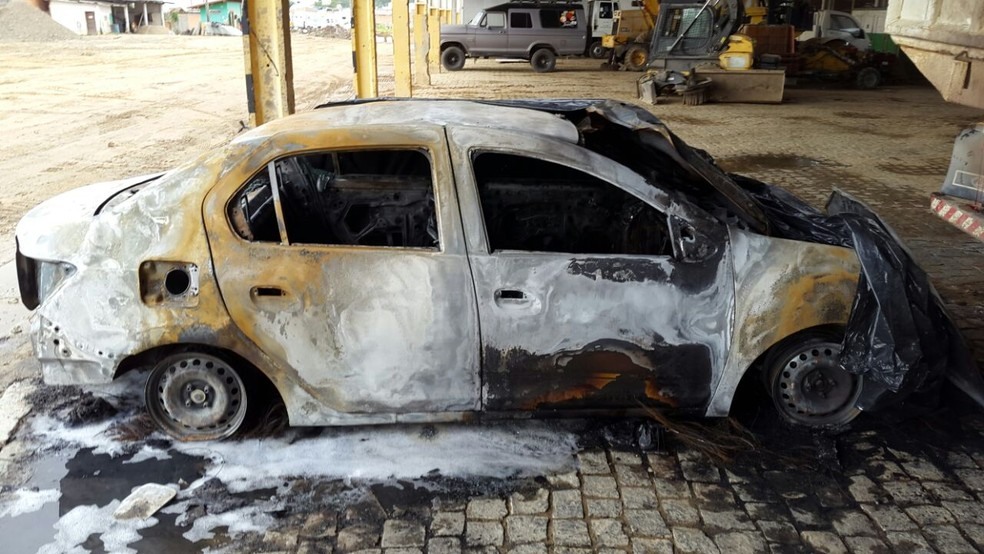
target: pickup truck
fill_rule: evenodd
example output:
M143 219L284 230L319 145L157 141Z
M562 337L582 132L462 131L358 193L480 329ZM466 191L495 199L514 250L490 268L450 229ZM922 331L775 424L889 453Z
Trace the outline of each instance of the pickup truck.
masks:
M440 49L442 66L448 71L460 70L464 65L466 58L479 58L496 57L528 60L535 72L548 72L554 70L557 56L587 55L591 34L584 7L579 3L556 3L544 4L528 2L509 2L480 11L465 25L442 25Z

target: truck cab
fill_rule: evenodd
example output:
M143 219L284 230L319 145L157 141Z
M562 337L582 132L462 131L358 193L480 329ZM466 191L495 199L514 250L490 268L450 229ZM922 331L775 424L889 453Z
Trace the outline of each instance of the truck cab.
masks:
M797 37L798 42L816 38L823 44L835 40L841 40L853 46L861 51L867 51L871 49L871 44L860 22L852 15L844 12L829 10L820 10L814 13L814 22L812 30L806 31Z

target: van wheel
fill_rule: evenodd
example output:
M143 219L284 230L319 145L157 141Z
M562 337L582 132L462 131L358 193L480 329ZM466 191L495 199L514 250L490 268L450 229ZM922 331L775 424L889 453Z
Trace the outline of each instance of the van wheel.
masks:
M628 49L624 57L624 64L626 68L631 71L643 71L648 63L648 51L644 46L638 45L634 45Z
M855 405L862 388L862 378L841 368L839 364L841 345L831 335L814 335L788 344L771 353L766 360L769 392L780 416L791 424L808 427L837 427L849 423L859 415L860 411Z
M609 57L610 53L610 49L603 47L601 40L594 40L589 47L589 56L594 59L604 59Z
M462 49L456 46L449 46L442 51L441 58L442 66L449 71L456 71L462 69L465 63L465 55Z
M545 48L542 48L535 51L530 59L530 63L534 71L540 73L553 71L555 68L556 58L553 52Z

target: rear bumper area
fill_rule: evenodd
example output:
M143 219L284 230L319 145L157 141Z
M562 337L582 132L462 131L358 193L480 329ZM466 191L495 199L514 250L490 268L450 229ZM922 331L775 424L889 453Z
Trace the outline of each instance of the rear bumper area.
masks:
M112 382L118 360L113 359L112 354L107 355L103 352L89 352L90 346L79 340L72 340L62 329L36 313L32 319L32 341L35 354L41 365L42 374L45 384L52 385L102 384Z

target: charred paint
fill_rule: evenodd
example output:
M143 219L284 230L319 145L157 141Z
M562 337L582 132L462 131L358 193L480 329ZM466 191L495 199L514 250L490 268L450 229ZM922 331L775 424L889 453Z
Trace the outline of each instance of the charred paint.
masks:
M693 344L672 346L657 341L648 348L642 348L632 343L614 340L601 340L575 351L561 351L547 355L536 355L521 349L497 350L486 347L484 354L487 384L486 409L495 410L630 409L645 405L689 411L702 410L710 395L711 357L707 346Z

